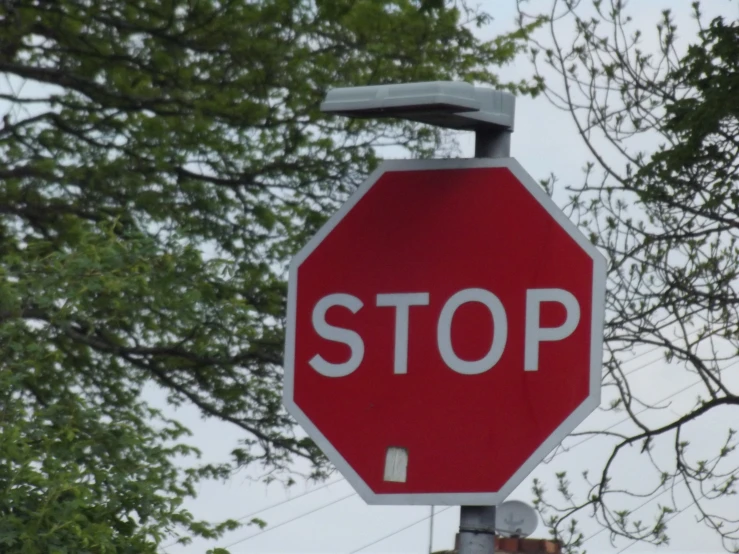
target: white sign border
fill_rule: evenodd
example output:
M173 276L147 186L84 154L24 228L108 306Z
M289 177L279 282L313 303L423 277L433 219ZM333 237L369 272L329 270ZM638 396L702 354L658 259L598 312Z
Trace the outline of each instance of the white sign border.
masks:
M503 502L513 491L544 459L560 443L600 404L602 363L603 329L605 313L606 260L600 252L565 215L542 188L514 158L477 158L471 159L417 160L393 160L382 163L362 184L291 261L289 272L286 340L285 345L283 402L287 410L299 423L365 502L375 505L497 505ZM429 493L379 494L372 491L369 487L294 401L294 380L297 284L298 269L302 263L384 174L389 172L456 169L470 169L475 168L507 168L524 186L534 198L593 260L592 313L590 371L590 391L588 397L537 449L499 491L475 493Z

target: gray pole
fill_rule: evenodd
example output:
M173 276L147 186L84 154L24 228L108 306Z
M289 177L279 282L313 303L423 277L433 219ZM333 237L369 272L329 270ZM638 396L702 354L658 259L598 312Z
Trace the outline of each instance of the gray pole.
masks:
M459 554L495 554L496 506L461 506L460 517ZM481 158L510 157L511 129L486 127L476 130L475 137L475 158Z
M432 554L433 550L433 543L434 523L435 507L431 505L430 512L430 518L429 535L429 539L428 554Z
M505 158L510 156L511 136L512 132L510 129L490 127L475 130L475 158Z
M460 517L459 550L458 554L494 554L495 550L495 530L496 506L461 506Z

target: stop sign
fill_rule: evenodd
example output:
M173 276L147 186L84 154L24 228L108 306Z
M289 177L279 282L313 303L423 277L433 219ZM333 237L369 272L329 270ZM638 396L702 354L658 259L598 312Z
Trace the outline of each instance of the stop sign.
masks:
M405 161L387 162L374 172L295 258L290 267L285 369L285 406L364 499L371 504L419 504L492 505L500 502L599 404L605 284L605 260L514 159Z

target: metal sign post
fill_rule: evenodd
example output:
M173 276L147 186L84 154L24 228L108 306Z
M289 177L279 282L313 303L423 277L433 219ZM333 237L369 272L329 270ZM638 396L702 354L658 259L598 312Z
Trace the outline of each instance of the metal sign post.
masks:
M496 518L496 506L460 506L459 554L494 554L495 550ZM475 158L506 158L510 156L511 137L512 131L511 126L503 127L477 129L475 133Z

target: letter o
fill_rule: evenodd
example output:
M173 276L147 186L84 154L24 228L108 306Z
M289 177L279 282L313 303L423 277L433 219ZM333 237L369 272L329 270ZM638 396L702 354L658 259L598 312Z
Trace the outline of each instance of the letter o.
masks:
M471 288L462 290L456 293L447 301L442 310L438 321L437 332L437 342L439 351L443 360L449 368L461 374L470 375L480 374L492 368L501 359L507 340L507 317L504 307L498 297L491 292L480 288ZM451 326L453 317L457 309L462 305L469 302L479 302L488 308L492 316L494 328L492 342L489 350L483 358L475 361L466 361L458 357L454 351L451 338Z

